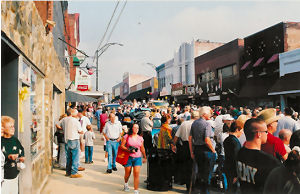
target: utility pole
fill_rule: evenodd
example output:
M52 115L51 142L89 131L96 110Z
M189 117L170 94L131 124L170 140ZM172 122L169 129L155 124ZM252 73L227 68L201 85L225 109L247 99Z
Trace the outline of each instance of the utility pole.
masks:
M102 47L101 48L96 50L96 56L95 54L96 58L96 91L98 91L98 77L99 73L98 70L99 72L98 68L99 64L98 63L98 59L108 48L109 47L113 45L116 45L123 46L123 44L117 43L108 43L106 44ZM100 53L99 55L99 51L101 51Z
M98 51L100 50L96 50L96 91L98 91Z

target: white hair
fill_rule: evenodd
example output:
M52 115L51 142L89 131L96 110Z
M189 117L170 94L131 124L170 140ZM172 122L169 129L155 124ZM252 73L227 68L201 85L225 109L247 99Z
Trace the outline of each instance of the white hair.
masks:
M71 116L75 117L76 115L77 117L78 111L76 109L72 109L71 112Z
M149 111L145 111L145 116L148 117L150 116L150 112Z
M200 117L204 115L205 114L210 114L211 108L208 106L204 106L202 107L201 107L199 111Z

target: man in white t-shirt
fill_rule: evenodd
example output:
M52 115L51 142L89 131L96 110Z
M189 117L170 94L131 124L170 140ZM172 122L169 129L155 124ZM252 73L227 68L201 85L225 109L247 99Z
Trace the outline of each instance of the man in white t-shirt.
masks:
M117 171L116 164L116 159L117 153L121 138L122 130L122 126L120 122L116 120L115 114L111 113L109 115L109 120L110 121L106 122L103 132L103 134L106 140L106 149L108 153L108 164L107 173L112 173L112 170Z
M90 120L84 115L83 115L82 111L80 111L78 112L79 122L80 122L83 133L83 134L80 134L80 148L81 152L80 157L83 157L84 156L85 144L83 137L84 134L87 130L86 127L87 125L91 125Z
M80 144L79 142L80 134L84 134L83 133L80 123L76 118L78 113L76 109L72 109L67 111L71 112L70 113L68 117L63 118L59 124L62 129L64 130L66 146L66 157L67 161L66 168L66 176L71 176L71 178L77 178L82 177L82 175L78 173L79 162Z

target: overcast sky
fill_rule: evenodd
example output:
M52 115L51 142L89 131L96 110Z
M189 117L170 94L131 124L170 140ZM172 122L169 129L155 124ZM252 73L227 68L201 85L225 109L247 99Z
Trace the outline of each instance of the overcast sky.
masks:
M193 1L128 1L118 23L113 32L109 42L117 42L125 45L122 47L116 45L109 48L99 59L99 85L100 91L106 91L111 92L111 87L122 81L123 72L127 72L155 76L155 70L145 63L151 63L157 66L173 58L175 50L178 50L181 43L199 39L209 40L213 42L228 42L237 38L243 38L271 26L283 21L300 21L300 11L299 13L300 2L286 2L264 1L246 2L236 1L232 2L222 1L217 2ZM106 29L108 23L115 7L117 1L69 1L69 13L80 13L80 40L79 49L81 49L90 55L94 54ZM114 19L108 32L109 34L125 1L121 0ZM88 63L95 64L92 60L87 60ZM93 83L95 88L95 80L93 76ZM105 39L104 44L108 41Z

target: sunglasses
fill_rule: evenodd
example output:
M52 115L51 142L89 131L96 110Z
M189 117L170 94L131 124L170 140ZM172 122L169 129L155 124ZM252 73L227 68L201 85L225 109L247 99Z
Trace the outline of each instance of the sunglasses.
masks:
M265 132L267 135L268 131L267 130L265 131L255 131L257 132L261 132L261 133Z

